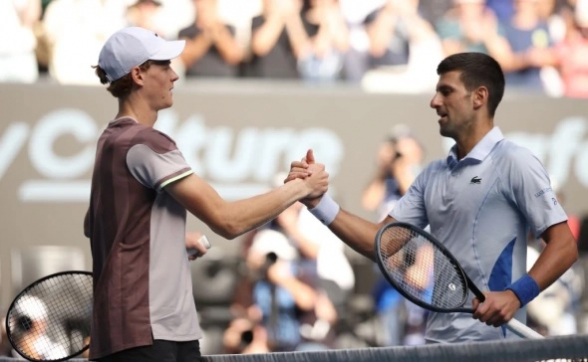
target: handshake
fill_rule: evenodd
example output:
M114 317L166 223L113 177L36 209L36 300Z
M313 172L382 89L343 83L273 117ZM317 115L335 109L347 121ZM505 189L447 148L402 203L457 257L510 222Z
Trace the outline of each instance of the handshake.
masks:
M322 196L327 192L329 184L328 179L329 175L325 170L325 165L316 163L314 157L312 150L308 150L306 156L299 161L295 161L291 163L290 171L287 177L284 181L285 184L289 182L301 182L305 186L303 189L304 195L299 201L301 202L310 208L315 207L319 202Z

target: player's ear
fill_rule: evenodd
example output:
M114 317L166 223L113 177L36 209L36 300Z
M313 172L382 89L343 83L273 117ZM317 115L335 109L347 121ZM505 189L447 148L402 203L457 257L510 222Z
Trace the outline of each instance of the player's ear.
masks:
M473 93L473 103L474 109L478 110L479 109L486 105L488 101L489 93L488 88L484 86L479 86Z
M141 67L133 67L131 70L130 74L132 79L135 84L140 85L142 86L144 83L144 75L140 68Z

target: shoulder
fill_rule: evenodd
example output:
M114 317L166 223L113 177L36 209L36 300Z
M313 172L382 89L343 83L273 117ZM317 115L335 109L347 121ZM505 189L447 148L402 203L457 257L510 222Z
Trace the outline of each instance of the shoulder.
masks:
M157 153L165 153L171 151L178 149L177 148L175 141L170 137L164 133L152 128L153 127L140 126L141 128L136 134L133 138L132 142L132 146L141 145L147 146L152 150Z
M505 139L496 145L496 149L492 153L492 160L501 168L528 168L537 167L542 165L538 158L528 149Z
M436 159L428 164L425 168L420 174L421 175L427 175L427 177L429 177L437 173L446 169L447 167L447 161L444 159Z
M507 140L502 140L496 147L492 155L492 160L496 171L500 178L506 180L510 183L526 182L532 179L541 180L548 178L547 173L542 163L530 150Z
M447 167L447 161L443 159L438 159L429 163L418 175L416 181L417 182L422 185L426 185L430 180L440 173L444 171Z

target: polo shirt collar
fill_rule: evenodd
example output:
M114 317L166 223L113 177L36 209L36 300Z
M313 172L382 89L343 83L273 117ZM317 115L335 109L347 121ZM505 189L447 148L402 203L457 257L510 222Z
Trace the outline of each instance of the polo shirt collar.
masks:
M476 145L463 159L471 159L479 161L483 161L489 154L497 143L504 139L504 137L499 127L495 126L492 130L485 135ZM447 164L451 166L457 164L458 160L457 155L457 143L450 150L447 159Z

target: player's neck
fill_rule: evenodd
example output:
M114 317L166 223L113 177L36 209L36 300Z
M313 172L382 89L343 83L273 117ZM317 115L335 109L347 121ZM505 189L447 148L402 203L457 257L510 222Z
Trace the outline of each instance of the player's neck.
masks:
M148 104L148 103L139 98L134 98L130 97L126 99L119 99L119 110L116 118L129 117L134 119L141 124L152 128L157 119L157 111L153 110Z
M492 118L490 120L483 122L477 122L474 126L469 128L463 132L455 139L457 146L457 155L460 160L464 157L492 130L494 126Z

